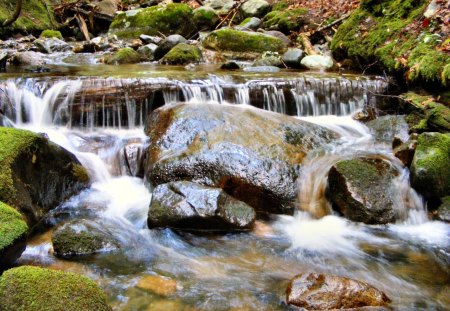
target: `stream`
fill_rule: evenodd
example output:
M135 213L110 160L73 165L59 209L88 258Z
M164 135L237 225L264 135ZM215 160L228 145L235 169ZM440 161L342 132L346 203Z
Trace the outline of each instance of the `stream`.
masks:
M105 68L93 77L95 70L82 68L79 72L65 72L51 76L37 75L26 79L12 76L0 82L0 106L13 126L45 133L54 142L71 151L88 170L92 180L91 186L49 213L41 227L46 228L33 237L19 260L19 264L31 264L80 273L94 279L107 293L110 305L116 310L295 310L285 303L285 291L289 280L297 274L306 272L329 273L364 281L385 292L391 298L393 310L446 310L450 291L450 224L429 220L422 198L409 186L409 173L394 156L390 144L377 140L370 129L350 116L366 107L374 107L382 98L374 95L388 92L388 84L381 77L283 72L276 74L236 74L206 69L190 72L178 68L169 72L133 67L127 68L134 76L112 73ZM154 109L177 101L243 105L250 109L263 109L290 115L324 126L340 134L340 139L313 152L305 159L299 180L300 205L294 216L274 215L270 219L258 220L252 232L214 235L188 233L169 229L147 229L147 215L152 193L151 187L142 177L133 163L126 163L125 153L132 158L143 152L148 142L143 130L146 116ZM325 197L327 174L332 164L356 154L383 157L402 171L396 182L396 210L404 216L402 221L389 225L367 225L351 222L333 213ZM56 258L51 251L51 227L72 219L86 219L121 242L119 250L70 261ZM161 276L155 287L169 287L164 281L176 280L176 286L168 292L147 292L137 285L146 276Z

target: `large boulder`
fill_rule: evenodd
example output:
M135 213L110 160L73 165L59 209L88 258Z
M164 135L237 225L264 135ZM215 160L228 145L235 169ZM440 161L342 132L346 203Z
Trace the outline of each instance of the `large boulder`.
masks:
M411 166L411 185L421 194L426 198L431 208L439 206L440 198L450 195L450 134L430 133L424 133L419 136L416 149Z
M222 189L203 186L192 182L180 181L160 185L154 189L148 215L148 224L150 228L157 227L169 227L193 230L226 231L243 230L250 229L254 223L255 219L255 212L252 207L243 202L237 200L225 193Z
M352 221L363 222L369 224L383 224L393 222L401 215L397 215L395 208L395 186L392 181L399 173L390 163L383 159L362 157L348 160L342 160L333 165L329 172L328 181L328 189L327 194L335 209Z
M117 15L114 19L110 27L110 33L116 35L120 38L137 38L142 34L154 36L162 34L164 35L179 34L186 37L190 37L195 33L196 29L193 19L193 13L191 8L185 4L174 3L165 5L159 5L143 9L123 12Z
M309 22L305 18L308 9L301 8L297 8L297 9L274 11L267 14L263 19L263 25L265 29L278 30L286 34L290 34L290 32L299 30L301 26Z
M260 211L292 214L297 196L297 180L299 172L299 166L308 152L334 139L335 134L324 128L292 117L252 108L238 106L189 103L185 104L167 105L154 111L148 119L146 132L150 138L148 153L148 178L154 186L172 181L187 180L209 186L221 188L234 197L245 202Z
M89 184L89 176L74 155L53 143L43 136L28 131L11 128L0 128L0 165L2 169L0 173L0 200L16 208L25 215L30 226L34 224L46 214L48 210L56 207L65 199L75 194Z
M310 310L353 309L373 306L374 307L387 307L391 300L382 292L369 284L360 281L338 276L313 273L308 274L302 274L298 275L292 279L286 291L287 303L292 305ZM379 311L385 309L375 309Z
M111 56L106 58L106 63L109 64L115 65L124 64L128 64L139 63L141 59L141 58L140 54L133 49L131 48L122 48L116 52Z
M193 45L190 45L186 43L179 43L168 52L159 62L163 64L176 65L185 65L191 63L197 63L202 59L202 54L199 48Z
M0 277L0 310L7 311L27 310L28 311L56 311L63 310L70 311L89 310L108 311L113 310L106 304L106 294L99 288L97 284L87 277L77 274L29 266L22 266L20 267L8 270Z
M44 54L40 53L41 52L27 51L23 51L25 52L20 52L14 53L10 61L11 61L12 64L24 66L41 66L45 64L46 62L44 58Z
M85 220L69 222L57 228L52 235L52 242L55 256L65 258L69 258L90 255L112 251L119 248L119 242L114 239L110 233L106 231L100 226L92 221Z
M45 53L63 52L70 51L72 50L72 48L69 44L62 40L55 37L51 37L53 38L48 38L38 39L34 41L34 45L38 48L40 52Z
M409 127L406 121L405 116L397 115L388 115L386 116L379 117L366 123L366 126L370 129L376 140L390 144L392 143L395 137L399 138L400 140L404 142L408 140Z
M14 262L22 253L26 247L26 240L28 229L27 225L20 214L11 207L1 202L0 203L0 269Z
M276 52L282 52L286 47L282 40L273 36L259 33L229 29L220 29L210 33L202 42L204 47L207 48L219 51L246 52L262 53L267 51Z

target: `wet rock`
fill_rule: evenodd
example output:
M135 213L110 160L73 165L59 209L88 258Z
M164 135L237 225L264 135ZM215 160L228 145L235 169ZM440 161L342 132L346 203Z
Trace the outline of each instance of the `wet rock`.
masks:
M257 30L260 26L262 22L260 18L254 17L250 17L245 19L239 24L239 26L235 28L238 30Z
M98 36L92 39L88 42L92 45L93 49L92 52L95 52L108 50L111 46L107 38ZM87 49L86 52L88 52Z
M44 56L42 53L31 51L27 51L25 52L18 52L13 55L11 59L11 63L18 65L26 66L29 65L34 66L45 65Z
M376 307L385 307L390 303L390 299L381 291L366 283L348 278L331 275L312 273L307 274L300 274L292 279L286 291L287 303L292 305L310 310L353 309L351 308Z
M277 53L269 52L265 52L260 58L256 60L253 64L254 67L261 66L284 67L282 66L284 66L281 60L281 56Z
M70 51L72 50L72 48L69 44L62 40L55 38L52 38L48 39L38 39L34 41L34 45L38 48L40 52L45 53L63 52Z
M202 42L204 47L207 48L220 51L247 52L262 53L266 51L280 52L285 49L286 45L282 40L273 36L260 33L245 31L241 31L230 29L220 29L210 33Z
M87 310L108 311L112 310L107 304L106 295L94 281L82 275L60 271L29 266L22 266L20 267L8 270L0 277L0 310L7 311L27 310L28 311L51 310L61 310L72 311Z
M300 68L301 66L301 61L305 55L304 51L300 49L296 48L289 48L282 56L282 60L288 67L293 68Z
M143 46L138 49L137 51L140 55L142 60L149 61L153 61L155 58L155 51L156 51L158 47L156 44L150 43L148 44Z
M51 70L50 68L45 66L40 66L40 65L38 66L28 66L23 69L27 72L38 73L50 72Z
M162 38L158 36L151 36L142 34L142 35L139 36L140 40L146 44L152 44L159 45L163 39L164 38Z
M160 43L158 47L155 52L155 58L158 60L162 58L165 55L173 48L176 46L181 43L187 43L187 41L183 36L176 34L175 35L171 35L166 38L162 41Z
M6 71L6 66L8 57L8 53L5 51L0 51L0 72L2 72Z
M249 72L270 73L271 72L279 72L280 70L280 68L273 66L251 66L253 67L248 67L244 68L244 71Z
M0 200L12 206L24 214L30 227L43 217L49 210L54 208L66 199L88 185L89 177L86 171L80 164L73 154L52 143L42 136L28 131L11 128L0 128L0 165L2 169L0 176Z
M28 227L20 214L11 207L0 201L0 272L4 267L13 263L22 253L26 247L26 240L28 231Z
M160 5L138 10L133 10L120 13L115 17L110 27L110 34L115 34L120 38L137 38L143 34L154 36L162 34L164 35L179 34L183 36L189 37L197 31L193 19L193 13L191 8L185 4L172 3L165 5Z
M228 61L230 62L223 63L220 68L220 69L229 70L239 70L241 68L238 63L237 63L233 61Z
M144 168L143 157L144 153L143 148L143 142L136 142L130 141L121 151L119 157L119 161L120 165L119 166L121 175L127 175L139 177L143 177L144 173Z
M269 10L270 9L270 5L267 1L263 0L249 0L245 2L244 2L241 7L240 9L244 17L261 17L265 15Z
M154 189L148 215L148 224L150 228L159 227L169 227L192 230L230 231L250 229L253 225L255 220L255 212L252 207L243 202L237 200L225 193L222 189L203 186L195 183L184 181L179 181L160 185Z
M327 195L336 210L352 221L363 222L369 224L383 224L393 222L402 215L397 215L394 205L395 196L393 180L398 174L398 171L388 162L382 159L361 157L337 162L330 170L328 177L328 188Z
M330 56L314 55L309 55L304 57L301 61L301 65L311 70L328 70L332 69L334 65L334 61L333 60Z
M52 237L52 242L55 256L63 258L71 258L80 256L93 255L99 253L109 252L119 248L119 243L112 237L110 233L106 231L99 225L93 222L85 220L77 220L63 225L54 230Z
M177 282L169 278L164 277L156 275L149 275L144 277L139 280L136 286L139 288L161 296L169 296L174 294L177 290Z
M377 141L383 142L391 144L395 137L399 138L403 141L407 141L409 136L408 134L409 128L405 116L397 115L388 115L386 116L379 117L374 120L367 122L366 125L370 129L374 136Z
M442 203L434 213L433 215L436 220L444 221L448 223L450 223L450 196L445 196L447 197L441 198Z
M197 63L201 61L202 55L200 50L198 47L184 43L179 43L174 47L166 54L164 56L159 62L163 64L174 65L184 65L192 63Z
M198 8L193 11L193 19L197 29L201 30L205 30L214 29L217 24L219 23L220 19L216 12L213 8L207 6L203 6Z
M411 166L414 155L417 145L417 138L418 138L417 134L412 134L409 139L405 143L401 143L397 146L393 146L393 150L394 154L406 167L410 167Z
M424 133L419 136L416 149L411 167L411 186L426 198L429 208L437 207L440 203L440 198L446 196L450 195L450 134L430 133Z
M287 116L256 109L224 105L196 104L165 105L154 111L147 120L146 132L150 139L147 167L149 181L156 185L178 180L188 180L205 185L224 189L227 193L261 211L283 213L291 213L294 209L297 193L298 170L304 156L310 151L334 139L336 135L322 127Z
M124 64L129 64L136 63L140 62L140 55L134 49L130 48L122 48L115 53L111 56L106 59L106 63L109 64L115 65Z

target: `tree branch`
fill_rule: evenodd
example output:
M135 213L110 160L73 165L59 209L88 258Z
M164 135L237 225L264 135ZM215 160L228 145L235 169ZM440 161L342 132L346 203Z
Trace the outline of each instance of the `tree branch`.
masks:
M10 25L15 22L18 18L21 12L22 8L22 4L23 0L18 0L16 4L16 7L14 12L11 18L3 22L2 27L6 27Z

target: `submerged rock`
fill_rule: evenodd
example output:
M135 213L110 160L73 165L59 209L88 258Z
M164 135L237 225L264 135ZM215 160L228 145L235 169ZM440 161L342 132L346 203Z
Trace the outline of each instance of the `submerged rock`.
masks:
M417 146L411 167L411 186L426 198L431 208L436 207L440 204L440 198L446 196L450 195L450 134L430 133L424 133L419 136Z
M59 310L75 311L86 310L108 311L113 310L106 304L106 295L95 282L84 276L72 273L29 266L23 266L8 270L0 277L0 310L7 311L28 310L26 311Z
M30 226L34 224L45 215L47 211L59 205L62 201L75 194L89 183L89 177L86 171L80 164L73 154L58 146L42 136L28 131L11 128L0 128L0 165L2 169L0 173L0 200L14 207L25 215Z
M157 227L169 227L193 230L230 231L239 230L247 230L251 228L255 220L255 212L252 207L243 202L237 200L225 193L222 189L203 186L191 182L181 181L160 185L154 189L148 215L148 224L150 228Z
M249 72L270 73L271 72L279 72L280 70L280 68L273 66L251 66L253 67L248 67L244 68L244 71Z
M371 306L378 307L385 307L390 303L390 299L381 291L366 283L348 278L331 275L312 273L307 274L300 274L292 279L287 289L286 293L287 303L299 307L305 308L308 310L322 310L358 308Z
M196 104L185 104L167 105L154 111L147 120L146 131L150 138L147 169L149 180L155 185L180 180L188 180L209 186L221 188L234 197L245 202L260 211L292 214L297 196L297 180L299 172L299 166L307 153L333 140L337 136L332 132L319 126L287 116L257 109L226 105Z
M110 233L104 230L96 223L86 220L65 223L54 231L52 237L52 242L55 256L63 258L69 258L81 256L91 255L104 252L108 252L119 248L119 243L112 237Z
M340 161L331 168L328 177L328 188L327 195L332 203L334 208L350 220L370 224L383 224L393 222L400 216L396 213L394 204L395 196L395 185L393 185L393 179L398 175L398 171L387 161L381 159L361 157L353 159Z
M164 56L159 62L163 64L176 65L184 65L192 63L198 63L201 59L202 55L200 50L198 47L184 43L179 43L174 47L166 54Z
M137 284L137 287L146 291L156 294L160 296L170 296L174 294L177 290L177 283L175 280L168 278L156 275L148 275L140 279Z
M26 239L28 231L28 227L19 212L18 212L11 207L1 202L0 203L0 270L4 267L14 262L22 253L26 247Z

